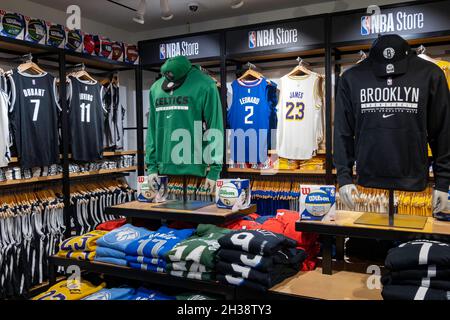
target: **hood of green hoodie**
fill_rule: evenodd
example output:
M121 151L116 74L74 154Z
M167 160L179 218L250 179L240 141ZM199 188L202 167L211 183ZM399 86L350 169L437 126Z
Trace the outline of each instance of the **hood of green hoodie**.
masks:
M166 61L161 68L161 74L169 81L178 81L184 78L191 68L192 66L190 62L186 57L182 56L176 56L178 57L171 58Z

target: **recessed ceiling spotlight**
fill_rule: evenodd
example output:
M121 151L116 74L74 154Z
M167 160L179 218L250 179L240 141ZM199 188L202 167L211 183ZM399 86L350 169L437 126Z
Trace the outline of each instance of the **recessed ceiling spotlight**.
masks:
M240 8L244 5L244 1L242 0L235 0L231 2L231 7L232 9L236 9Z

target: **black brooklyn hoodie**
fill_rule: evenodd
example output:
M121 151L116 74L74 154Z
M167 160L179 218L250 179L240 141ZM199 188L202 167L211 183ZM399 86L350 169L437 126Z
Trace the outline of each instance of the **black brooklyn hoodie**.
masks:
M369 58L344 73L338 87L336 102L334 138L334 162L337 169L338 181L340 186L352 183L352 167L356 159L357 175L357 184L368 187L413 191L425 190L428 179L427 141L431 145L433 156L433 167L436 189L445 192L449 191L450 175L450 103L449 92L444 74L439 67L416 56L405 41L398 36L383 36L373 45Z

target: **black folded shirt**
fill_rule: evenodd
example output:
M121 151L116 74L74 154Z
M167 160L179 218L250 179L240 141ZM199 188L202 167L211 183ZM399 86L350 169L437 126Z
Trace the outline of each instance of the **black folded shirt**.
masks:
M306 252L302 249L290 248L283 249L276 252L271 256L267 256L257 255L241 251L226 249L220 249L217 254L217 257L224 262L235 263L242 265L247 266L259 271L268 272L274 270L274 265L279 264L288 265L294 269L299 270L302 263L303 263L307 256Z
M385 300L450 300L450 294L448 291L442 290L433 289L419 286L397 285L388 285L383 287L382 295Z

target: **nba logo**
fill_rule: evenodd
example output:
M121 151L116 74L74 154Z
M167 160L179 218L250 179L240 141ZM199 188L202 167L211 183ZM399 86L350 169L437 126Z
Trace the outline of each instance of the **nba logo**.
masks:
M160 44L160 60L165 60L166 58L166 48L165 44Z
M371 17L369 16L364 16L362 17L361 18L361 35L366 36L364 35L369 35L371 32Z
M256 48L257 41L256 40L256 32L254 31L250 31L249 34L249 48L251 49Z

